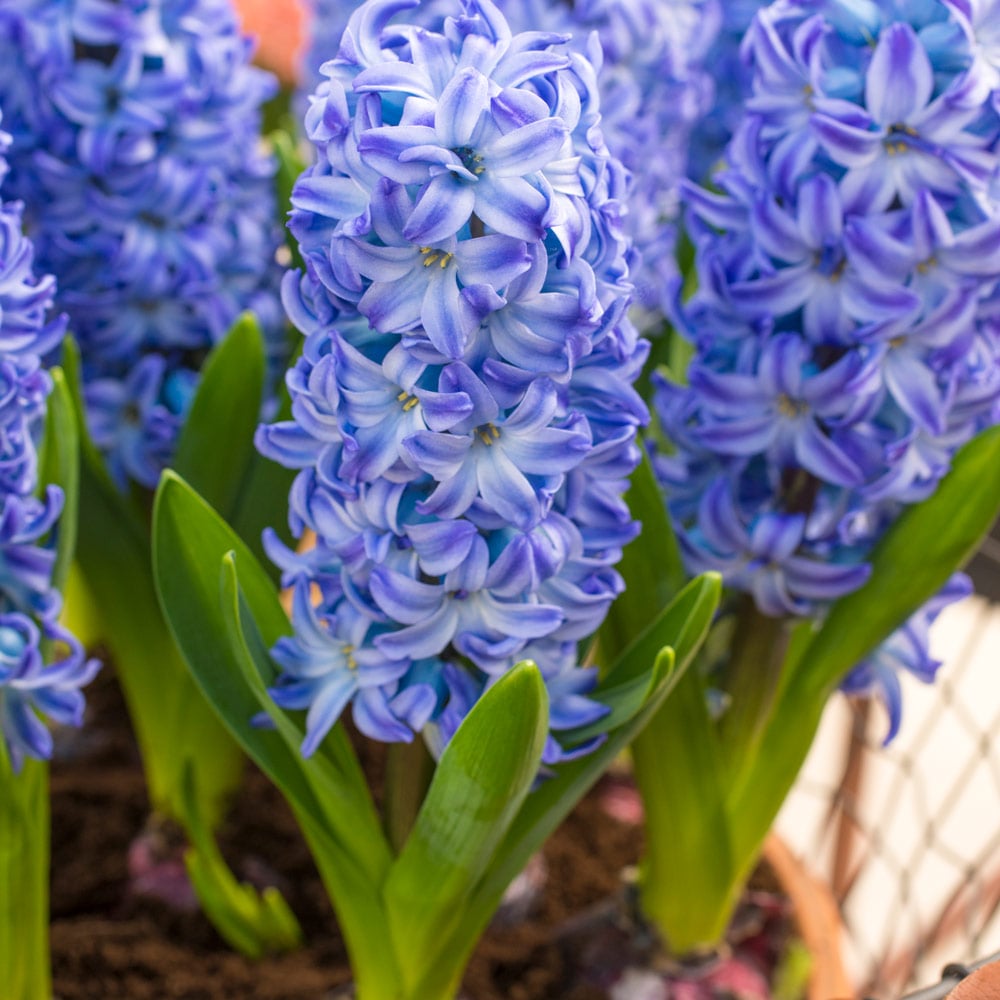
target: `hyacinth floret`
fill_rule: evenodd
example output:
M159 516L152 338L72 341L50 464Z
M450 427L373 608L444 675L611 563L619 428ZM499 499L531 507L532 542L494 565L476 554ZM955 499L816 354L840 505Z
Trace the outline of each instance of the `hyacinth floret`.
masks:
M64 500L62 489L52 484L39 493L37 445L43 430L51 379L41 366L39 355L49 353L65 332L65 318L49 318L55 292L53 278L35 276L33 244L22 233L22 207L19 203L0 202L0 732L11 766L18 772L26 756L44 760L52 754L52 737L42 719L78 726L82 721L83 697L79 689L92 678L99 664L87 659L79 642L58 623L62 596L53 588L54 544ZM0 181L6 174L10 136L0 130Z
M295 590L294 633L273 649L282 672L272 692L279 705L307 711L304 753L312 753L347 707L364 734L386 741L410 740L422 730L437 750L484 690L524 658L537 661L550 694L552 733L544 755L549 765L593 746L570 735L606 712L590 697L596 671L579 667L580 643L597 629L623 582L613 567L637 529L621 496L639 456L634 437L648 415L633 387L648 349L626 316L630 292L619 167L601 136L594 71L555 32L514 32L499 9L485 0L420 5L418 0L370 0L354 13L310 103L305 123L318 157L295 186L290 226L299 241L307 270L287 275L282 290L287 313L306 336L303 353L287 376L294 420L260 428L260 451L299 472L290 494L289 518L293 533L315 532L315 546L294 554L270 534L265 544Z
M779 0L757 13L741 46L752 80L745 107L711 191L686 184L683 190L696 251L699 290L675 310L695 352L686 385L659 377L657 396L658 421L674 442L656 461L690 569L720 569L733 587L750 593L765 616L821 616L830 602L858 588L869 576L868 554L905 505L930 497L959 447L1000 416L1000 329L995 306L1000 275L1000 202L997 198L997 151L1000 132L995 75L973 6L936 0L919 3ZM846 689L878 691L887 702L894 734L900 714L896 666L929 678L925 623L962 590L955 584L924 609L849 677Z
M7 190L27 205L25 220L41 267L59 277L58 307L67 313L81 350L88 423L116 481L153 487L170 459L193 395L202 361L243 310L254 310L260 319L275 373L283 360L284 330L278 296L280 228L275 221L274 164L260 144L261 104L277 91L273 77L249 65L250 51L228 0L84 2L0 0L0 101L16 141Z

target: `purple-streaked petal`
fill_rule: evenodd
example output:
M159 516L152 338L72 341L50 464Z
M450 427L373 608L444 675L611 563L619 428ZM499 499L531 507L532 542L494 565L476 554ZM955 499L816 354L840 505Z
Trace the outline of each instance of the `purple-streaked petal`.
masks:
M475 212L485 224L500 233L533 243L542 239L545 232L544 220L549 208L548 200L538 189L521 177L501 177L488 173L482 176L476 190Z
M865 87L865 102L868 109L878 123L886 127L899 123L906 123L931 100L934 84L934 71L929 57L913 28L905 22L895 22L884 29L880 36L866 74Z
M806 263L782 269L773 274L762 276L750 281L736 283L731 286L730 293L734 303L754 316L770 315L775 316L794 311L806 302L812 290L814 278L812 267Z
M452 571L464 561L469 555L477 530L471 522L464 520L438 521L408 525L405 531L416 552L422 570L432 576L442 576Z
M795 435L794 452L796 460L805 468L822 480L842 486L859 486L864 478L862 471L850 457L828 437L822 433L812 419L802 419Z
M442 652L452 640L459 622L459 616L452 600L445 600L434 614L420 622L395 632L378 635L375 640L376 647L386 655L395 659L407 658L417 660L436 655Z
M501 235L488 235L473 239L460 241L455 253L461 280L465 285L478 284L489 285L496 289L504 288L517 277L529 269L532 260L524 241Z
M330 730L335 725L343 711L357 690L356 678L353 672L347 670L339 671L321 686L307 713L306 724L307 734L301 746L302 755L307 758L313 755Z
M417 244L433 245L456 234L469 220L476 205L476 189L479 185L471 184L449 172L445 172L432 178L419 195L416 204L404 231L405 238Z
M843 166L850 168L863 167L873 163L880 155L882 151L883 136L881 132L846 124L825 115L817 114L812 117L812 126L817 136L833 160Z
M522 177L542 169L551 161L559 158L568 135L567 125L558 118L547 118L525 125L493 141L484 152L488 172L495 177Z
M489 96L489 81L478 69L467 67L456 72L441 94L435 112L435 130L439 141L442 146L452 149L469 146L478 122L486 110Z
M476 465L476 476L480 494L485 502L506 521L525 531L529 530L541 520L543 512L540 500L524 475L502 450L496 447L487 450L489 454L479 455Z
M820 249L829 242L839 241L843 226L843 212L836 183L828 174L820 174L803 182L800 187L797 220L805 242L809 246L815 249Z
M937 435L943 433L946 425L946 402L933 372L907 350L889 350L883 369L883 376L887 388L902 410L921 427L930 433Z
M425 431L420 431L403 441L403 447L416 467L432 476L439 481L448 479L457 474L465 461L472 446L472 440L469 436Z
M383 566L378 566L373 569L370 580L370 587L372 595L381 610L397 622L410 625L421 621L433 614L440 606L445 597L441 586L423 583Z

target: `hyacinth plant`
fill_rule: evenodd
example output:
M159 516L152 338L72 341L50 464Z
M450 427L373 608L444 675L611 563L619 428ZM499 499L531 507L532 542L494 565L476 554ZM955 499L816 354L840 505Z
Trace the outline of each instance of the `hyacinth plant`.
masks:
M277 892L258 893L236 883L210 838L240 780L243 755L193 684L158 607L150 563L151 492L168 463L183 472L259 548L262 525L275 522L289 478L254 456L253 435L266 391L285 364L286 329L278 297L280 228L274 191L276 164L260 143L261 105L276 90L271 76L249 65L250 49L227 0L84 2L0 0L0 103L15 139L6 189L21 201L39 265L58 279L57 307L68 315L72 338L62 355L81 428L80 536L67 613L83 638L102 642L113 658L142 754L153 816L129 858L136 886L188 906L192 882L208 914L231 943L251 954L296 943L296 924ZM179 824L195 846L180 863L171 827Z
M1000 488L1000 346L997 305L1000 258L998 67L982 7L936 0L918 3L781 0L758 12L741 46L750 82L740 119L711 189L685 185L686 223L696 250L697 291L671 311L694 356L685 375L663 372L655 379L656 467L678 547L662 546L657 563L669 568L660 583L710 569L722 573L729 593L700 661L634 745L635 776L645 804L648 846L642 877L642 904L671 951L683 955L716 949L758 850L806 755L826 702L836 689L879 697L887 709L889 739L900 727L902 673L931 682L938 666L928 650L928 626L943 607L969 591L967 579L953 575L995 518ZM647 508L642 511L650 550L672 533L665 517L657 531Z
M4 994L14 1000L36 1000L50 995L48 932L48 883L49 825L47 763L54 746L47 722L79 726L84 712L81 688L97 673L98 661L88 659L80 642L60 623L61 589L73 550L78 480L76 432L72 407L61 370L44 371L41 358L51 354L63 337L66 321L51 314L55 286L51 277L36 273L31 242L23 235L21 204L0 200L0 376L4 388L0 408L0 676L0 922L0 966L3 970ZM6 174L10 135L0 130L0 189Z
M662 703L705 635L718 601L718 577L709 573L651 612L652 594L634 593L645 627L616 648L604 643L600 684L589 641L621 599L620 559L635 560L637 527L622 496L641 455L636 439L647 409L633 387L648 349L629 318L622 168L602 140L594 67L558 33L514 30L488 0L420 5L419 0L370 0L354 13L310 103L305 125L316 158L293 188L291 224L305 268L286 275L282 299L305 344L287 379L292 417L260 426L259 450L297 473L288 499L291 531L312 544L292 549L268 533L266 547L294 595L290 623L264 570L230 527L175 473L162 479L154 516L154 562L162 605L192 671L238 740L283 790L301 823L335 907L354 969L358 1000L436 1000L455 996L466 959L515 875L570 808ZM348 715L361 736L390 744L380 818L344 730Z

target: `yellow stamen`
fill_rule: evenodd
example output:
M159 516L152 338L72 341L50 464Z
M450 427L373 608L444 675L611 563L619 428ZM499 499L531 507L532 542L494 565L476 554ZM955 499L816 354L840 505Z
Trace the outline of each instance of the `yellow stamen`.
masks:
M491 447L495 440L499 440L501 435L499 429L495 427L492 423L488 423L477 430L477 434L482 443Z
M779 412L784 416L793 417L800 415L806 408L804 404L800 401L794 400L785 394L781 394L778 399L777 404Z

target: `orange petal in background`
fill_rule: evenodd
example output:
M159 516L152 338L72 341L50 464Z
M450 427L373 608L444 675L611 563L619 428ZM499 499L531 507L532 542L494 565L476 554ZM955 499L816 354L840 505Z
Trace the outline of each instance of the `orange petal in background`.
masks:
M254 61L275 73L284 84L292 84L297 80L299 60L304 42L306 14L302 0L235 0L235 6L242 20L243 30L258 42Z

